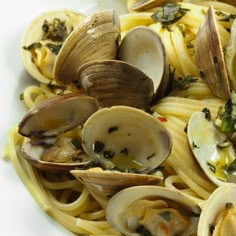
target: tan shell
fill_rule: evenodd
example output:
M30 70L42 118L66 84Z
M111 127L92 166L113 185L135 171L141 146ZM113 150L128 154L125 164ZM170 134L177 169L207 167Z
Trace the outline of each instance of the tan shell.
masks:
M129 63L138 68L146 74L153 81L155 97L158 98L162 97L165 95L170 82L169 64L167 60L165 49L161 39L153 30L148 27L142 26L137 26L128 31L122 40L119 49L119 58L123 61Z
M236 90L236 19L235 19L231 27L231 35L227 47L226 45L225 56L225 60L226 66L228 73L229 79L232 87L235 92Z
M120 25L119 18L115 12L116 11L108 10L93 14L80 24L67 39L60 51L55 64L54 71L54 77L58 84L70 84L78 80L77 73L81 66L86 63L91 61L98 60L109 60L116 59L117 51L119 43L120 33Z
M107 170L102 171L102 169L98 168L92 168L88 170L72 170L70 173L73 175L86 186L88 190L97 201L105 208L107 205L109 199L115 194L121 190L128 187L139 185L159 185L163 178L158 176L150 175L139 174L127 173L120 172Z
M92 158L100 162L107 170L116 166L122 169L137 169L141 173L146 173L156 168L169 157L172 146L172 137L164 125L158 120L151 115L141 110L126 106L112 106L114 107L101 109L90 116L88 120L84 123L83 128L81 133L82 143L85 152Z
M215 235L236 235L236 226L235 222L236 214L236 185L228 183L217 188L210 196L203 207L200 217L199 221L198 232L197 236L204 236Z
M122 190L113 196L109 201L106 210L107 220L113 227L126 236L135 236L144 235L140 232L148 231L150 235L177 235L186 236L193 235L197 230L198 221L200 213L200 209L194 201L179 191L157 186L135 186L137 187L132 187Z
M59 163L59 160L54 162L42 160L42 156L48 148L55 144L57 136L71 130L76 127L83 124L86 120L93 112L97 111L99 107L95 98L81 96L77 94L68 94L66 95L60 95L47 100L28 112L23 118L19 125L19 133L26 137L21 150L24 158L29 161L36 167L46 171L65 172L75 168L79 166L83 166L87 164L90 158L85 155L81 155L81 162L67 162Z
M232 144L229 143L229 145L223 148L220 148L221 145L222 147L227 139L227 135L219 131L214 124L213 120L208 120L205 116L205 112L194 112L189 119L187 131L189 145L195 157L195 158L206 175L215 185L219 186L227 183L226 167L232 163L235 158L234 150Z
M93 96L100 102L101 106L106 107L117 105L124 105L139 108L144 110L148 109L153 98L153 83L151 79L145 74L140 70L127 63L121 61L113 60L107 60L103 61L94 61L83 65L78 73L78 77L80 80L80 85L86 92L89 96Z
M216 24L216 20L214 14L214 10L211 5L208 10L202 23L199 28L196 38L196 43L195 45L196 51L195 55L196 63L201 75L215 95L221 98L225 98L226 99L230 97L230 90L227 72L222 48Z
M42 40L43 32L41 29L46 19L50 23L56 18L61 19L59 20L64 21L67 28L68 33L78 26L77 25L81 23L85 17L84 15L78 12L72 10L63 9L59 10L49 11L43 13L34 19L29 25L26 29L23 35L21 43L21 55L24 66L26 70L32 77L40 82L45 83L56 84L52 77L54 64L55 63L56 55L50 51L46 46L41 49L33 50L33 55L30 50L25 50L24 47L28 47L34 43L42 42L42 44L51 43L58 44L62 42L56 42L48 40ZM38 65L36 65L35 61L38 61ZM48 72L46 76L44 72Z

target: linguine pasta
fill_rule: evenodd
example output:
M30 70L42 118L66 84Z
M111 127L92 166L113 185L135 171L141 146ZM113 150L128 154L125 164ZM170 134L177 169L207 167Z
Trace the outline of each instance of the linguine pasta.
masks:
M165 118L164 124L170 132L173 138L173 146L172 151L168 159L162 164L164 179L162 185L168 188L176 189L190 196L200 204L209 198L210 194L217 188L214 184L210 182L194 159L187 141L185 129L189 118L193 112L200 111L206 107L210 110L213 117L216 117L219 107L224 105L226 101L215 97L209 88L200 77L194 58L194 45L197 32L205 13L210 5L227 15L236 13L236 8L227 4L216 1L194 1L194 3L190 3L186 1L181 2L181 6L188 10L184 16L176 22L170 25L171 29L163 28L160 22L155 22L151 17L156 8L150 9L144 12L136 12L132 10L132 7L138 0L127 0L126 2L129 13L120 16L121 26L121 37L124 37L128 30L136 26L143 25L148 26L160 36L166 49L167 58L175 80L189 76L197 78L194 82L190 83L188 87L184 89L177 88L173 90L165 97L157 101L152 108L155 114ZM40 207L48 214L70 231L78 235L122 235L111 227L106 219L105 211L95 199L90 194L85 186L69 174L62 174L44 173L32 166L22 157L19 151L23 141L23 137L18 132L17 127L13 127L9 133L9 145L7 149L7 154L10 158L15 170L22 181ZM64 93L71 93L73 89L69 87L65 89L40 83L42 84L29 86L22 92L21 97L27 108L31 109L41 102L51 97ZM232 21L220 21L222 16L216 15L221 42L224 48L226 46L230 36L230 29Z

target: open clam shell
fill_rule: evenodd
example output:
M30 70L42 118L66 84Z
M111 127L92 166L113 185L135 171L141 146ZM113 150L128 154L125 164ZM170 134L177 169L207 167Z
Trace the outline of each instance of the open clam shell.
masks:
M128 31L122 40L119 49L119 58L123 61L127 62L138 68L145 73L148 77L152 79L154 87L154 92L156 97L161 97L165 95L168 86L170 81L169 66L166 55L165 49L161 39L153 30L147 27L143 26L137 26Z
M78 12L70 10L64 9L59 10L49 11L43 13L33 20L26 29L23 35L21 45L21 55L23 63L27 72L35 79L43 83L47 83L56 84L53 78L53 69L58 52L61 46L64 42L67 36L84 20L85 16ZM50 29L54 27L54 31Z
M70 84L77 80L77 73L80 67L84 64L91 61L98 60L109 60L116 59L117 52L119 43L120 33L120 25L119 18L115 11L108 10L96 13L87 18L79 25L67 39L60 51L60 52L55 63L54 72L53 71L54 77L58 84Z
M189 144L194 156L202 169L208 178L215 184L219 186L227 182L227 168L235 159L235 154L232 146L227 140L227 136L223 133L218 130L214 124L213 120L209 120L204 112L194 112L190 118L188 124L187 132Z
M127 63L121 61L115 60L106 60L102 61L95 61L84 64L80 69L78 73L79 82L81 87L85 90L88 95L96 98L100 103L104 107L108 107L118 105L123 105L130 106L145 110L150 107L150 104L153 97L153 83L151 79L139 69Z
M229 183L224 185L217 188L211 195L203 207L200 217L199 221L198 232L198 236L221 235L236 235L236 197L235 199L236 193L236 184Z
M99 167L99 169L94 168L87 170L73 170L69 172L76 177L80 181L85 184L88 190L95 199L100 203L102 207L106 207L109 199L115 194L121 190L132 186L143 185L159 185L163 178L157 176L140 174L126 173L115 171L106 170L102 171Z
M156 186L135 186L137 187L132 187L122 190L113 196L109 201L106 210L107 220L113 227L126 236L134 236L145 235L142 233L146 231L146 235L182 235L184 236L193 235L197 230L198 221L200 213L200 208L189 198L179 191L175 191L167 188Z
M236 90L236 19L235 19L231 27L231 35L227 47L226 45L225 58L226 68L227 68L229 79L232 87L235 92Z
M106 169L112 168L115 166L121 169L137 169L141 172L147 172L156 168L163 162L164 162L171 152L172 144L172 139L170 134L164 125L157 119L143 111L138 109L126 106L116 106L109 108L104 108L91 115L87 121L84 124L81 135L83 141L82 144L85 151L90 157L103 163Z
M196 49L195 58L197 66L203 78L209 86L213 93L217 96L226 99L230 97L230 88L228 78L227 71L224 58L223 49L220 40L219 34L217 29L216 20L214 14L214 10L212 6L208 9L203 21L200 26L196 38L196 42L195 47Z
M24 142L21 150L24 158L31 162L36 167L44 170L59 171L66 171L85 164L90 160L86 155L81 155L79 162L75 161L66 162L64 157L69 155L77 154L77 147L73 143L72 138L64 138L56 151L55 160L51 161L42 160L42 156L57 142L57 136L71 130L76 127L83 124L90 115L100 108L96 99L89 97L81 96L77 94L68 94L64 95L61 95L47 100L28 112L23 118L19 125L19 129L18 130L20 134L27 137ZM64 150L60 151L60 153L63 158L59 159L59 150L64 147ZM70 149L69 145L73 146Z

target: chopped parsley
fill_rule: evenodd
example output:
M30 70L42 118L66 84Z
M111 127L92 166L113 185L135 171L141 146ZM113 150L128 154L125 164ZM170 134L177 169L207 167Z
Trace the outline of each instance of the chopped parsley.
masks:
M45 45L48 49L49 48L50 51L55 54L58 55L59 52L62 46L62 44L59 44L55 45L57 44L48 43Z
M110 127L108 130L108 134L112 134L111 133L118 130L118 126L113 126L115 127Z
M216 173L216 167L212 164L208 162L207 161L208 168L214 173Z
M152 235L149 230L144 227L146 226L140 225L136 228L136 233L138 233L142 236L152 236Z
M205 112L205 118L210 121L211 119L211 113L209 109L208 108L204 108L202 111L204 114Z
M128 155L128 148L126 147L119 152L126 155Z
M164 219L164 220L169 222L171 220L171 216L169 211L165 211L161 213L158 214Z
M163 6L158 8L158 9L151 17L154 21L159 22L162 24L163 28L168 28L166 29L170 30L169 25L175 23L185 15L187 11L191 10L189 9L183 8L182 9L181 4L175 3L168 3Z
M67 28L65 24L65 21L62 21L58 18L54 18L52 23L49 23L46 19L42 25L43 35L42 39L45 40L49 39L50 40L57 42L62 42L66 39L68 35Z
M76 148L77 149L82 149L82 147L81 142L77 139L72 139L71 142Z
M93 149L95 153L99 153L102 152L103 148L104 150L105 144L99 141L96 141L93 146Z

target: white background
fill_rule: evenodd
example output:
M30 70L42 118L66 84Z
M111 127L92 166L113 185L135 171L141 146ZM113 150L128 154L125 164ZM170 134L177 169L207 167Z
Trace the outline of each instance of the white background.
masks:
M1 110L0 123L0 148L1 158L3 155L3 150L4 146L7 142L7 137L9 129L13 126L17 125L25 112L24 106L19 99L20 92L28 85L34 83L24 70L21 60L20 53L20 43L23 32L28 25L33 19L44 11L64 8L77 10L87 15L91 14L95 11L111 8L116 9L119 14L125 13L124 0L102 0L98 1L92 0L23 0L7 0L2 3L0 15L0 79L1 83L0 88L0 106ZM19 236L24 235L31 236L59 236L72 235L42 211L33 199L23 184L18 177L10 163L5 161L0 158L0 235L9 236Z

